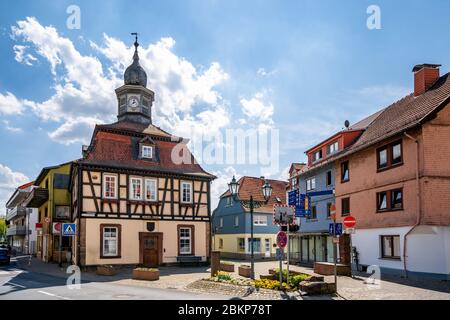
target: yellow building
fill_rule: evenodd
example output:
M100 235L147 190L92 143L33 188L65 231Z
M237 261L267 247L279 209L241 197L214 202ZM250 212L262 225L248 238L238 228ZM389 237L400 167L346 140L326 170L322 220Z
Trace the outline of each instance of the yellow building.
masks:
M29 196L24 202L25 206L31 208L38 208L38 217L36 226L37 232L37 257L46 262L52 261L57 262L66 260L66 256L65 252L72 246L70 237L60 237L59 229L62 223L71 221L71 196L69 190L69 179L71 168L71 162L44 168L34 182L34 186Z

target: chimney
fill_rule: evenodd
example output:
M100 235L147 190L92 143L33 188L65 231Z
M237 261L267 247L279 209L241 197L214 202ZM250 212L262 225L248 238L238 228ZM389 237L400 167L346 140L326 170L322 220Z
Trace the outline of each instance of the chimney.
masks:
M417 65L413 68L414 76L414 96L416 97L424 93L438 80L440 76L439 71L439 67L442 65L436 64L420 64L422 65Z

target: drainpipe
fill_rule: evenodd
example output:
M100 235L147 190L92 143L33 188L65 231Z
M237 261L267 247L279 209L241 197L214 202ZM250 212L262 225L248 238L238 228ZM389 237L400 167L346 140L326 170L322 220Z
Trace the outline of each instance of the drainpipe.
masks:
M408 277L408 273L406 260L407 254L407 237L416 227L420 225L421 221L421 205L420 192L419 165L420 154L419 153L419 144L418 140L413 137L405 132L404 131L404 135L411 140L415 142L416 146L416 192L416 199L417 213L416 222L414 225L404 236L403 254L404 270L407 279Z

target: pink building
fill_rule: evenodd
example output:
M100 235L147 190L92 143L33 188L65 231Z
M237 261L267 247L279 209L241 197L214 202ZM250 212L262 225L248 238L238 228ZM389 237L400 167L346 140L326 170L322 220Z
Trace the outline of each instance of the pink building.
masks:
M384 109L367 128L353 145L335 158L336 174L335 192L337 217L339 221L349 214L357 219L356 232L351 237L352 245L357 251L360 265L365 266L375 265L381 267L381 272L404 273L410 276L429 276L450 280L450 74L439 77L439 65L423 64L414 67L414 92Z

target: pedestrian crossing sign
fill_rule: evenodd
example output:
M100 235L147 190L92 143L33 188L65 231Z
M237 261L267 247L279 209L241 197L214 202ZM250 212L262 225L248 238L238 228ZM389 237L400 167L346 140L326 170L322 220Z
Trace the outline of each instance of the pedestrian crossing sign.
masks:
M74 236L76 231L76 224L74 223L64 223L63 226L63 236Z

